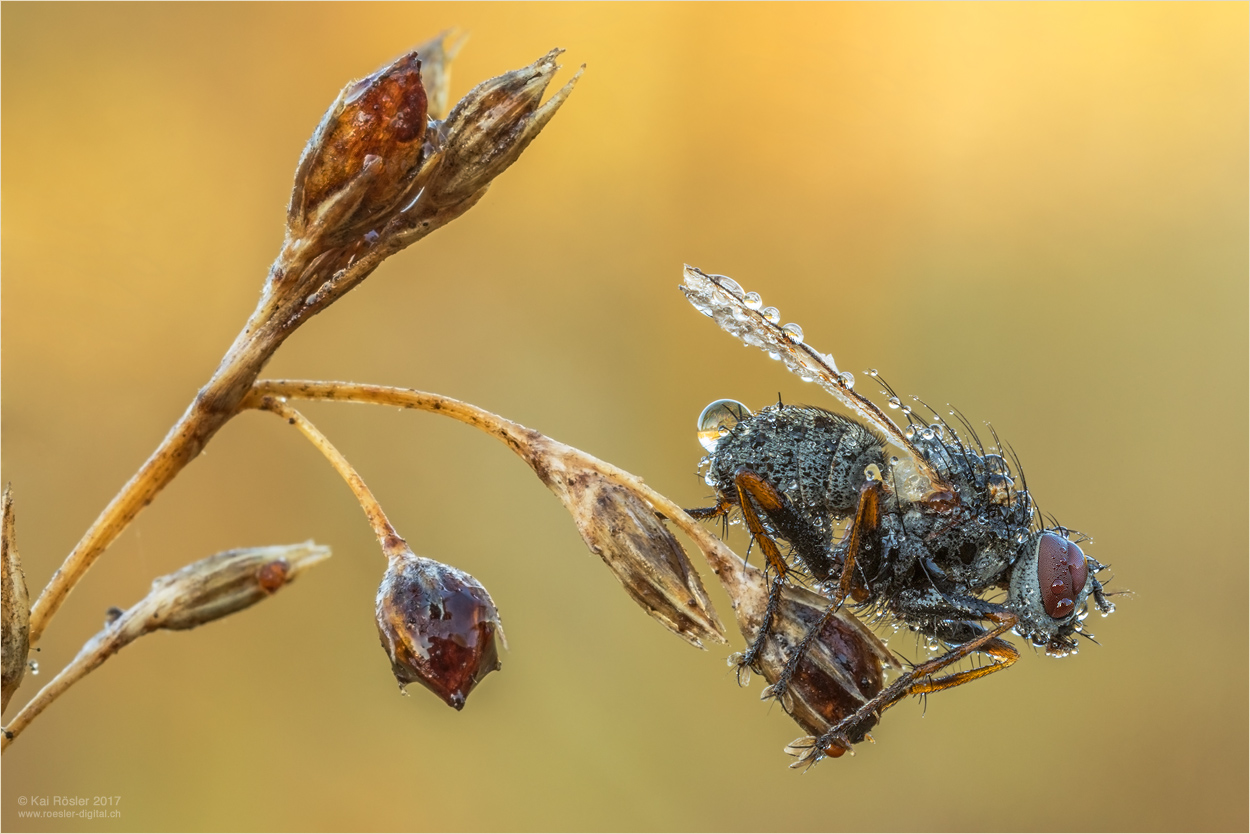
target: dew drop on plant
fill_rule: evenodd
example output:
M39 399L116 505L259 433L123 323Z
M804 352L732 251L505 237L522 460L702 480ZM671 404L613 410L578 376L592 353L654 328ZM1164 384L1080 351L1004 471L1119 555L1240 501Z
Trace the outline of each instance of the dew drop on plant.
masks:
M854 375L850 372L843 372L839 374L839 380L844 387L848 389L853 389L855 382Z
M715 274L708 277L713 278L720 286L739 300L743 300L745 296L745 292L737 282L727 276Z
M771 359L776 360L781 360L781 354L775 351L770 351L768 355Z
M878 372L875 368L873 369L869 369L867 372L870 377L874 378L878 377Z
M799 344L803 342L804 335L801 327L796 323L788 323L782 327L782 330L787 333L790 338L794 343Z
M40 672L39 662L35 660L29 660L28 663L28 667L31 675L37 676Z
M775 307L769 306L761 309L760 312L763 317L769 322L775 325L780 323L780 315L779 310Z
M902 403L897 396L893 396L889 398L888 403L889 408L894 409L898 409Z
M759 310L762 305L762 298L757 292L748 292L743 300L745 306L752 310Z

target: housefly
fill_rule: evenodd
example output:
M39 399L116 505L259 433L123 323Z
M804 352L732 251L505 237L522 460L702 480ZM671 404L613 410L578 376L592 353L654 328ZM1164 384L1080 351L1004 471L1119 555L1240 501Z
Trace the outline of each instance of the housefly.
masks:
M789 648L789 660L764 693L786 705L788 690L797 684L803 658L828 622L858 616L873 624L889 622L921 634L933 655L892 680L852 692L851 704L789 748L804 765L843 753L864 739L885 709L909 696L943 691L1004 669L1016 662L1020 652L1004 637L1011 631L1056 657L1075 652L1090 600L1104 616L1115 610L1096 575L1105 567L1081 550L1082 537L1040 520L1013 452L1005 456L996 436L988 449L960 414L957 428L936 413L923 421L881 382L890 409L906 417L902 426L854 388L854 377L805 342L799 325L781 325L778 312L728 278L686 267L682 289L692 304L746 344L761 348L805 380L818 383L851 411L851 417L814 407L776 404L754 412L732 399L712 402L698 419L699 438L708 453L703 462L707 483L715 489L716 505L690 513L704 519L740 513L772 576L765 626L737 661L741 673L755 667L778 617L785 589L800 583L828 600L823 612ZM848 656L881 652L861 637L838 650ZM966 669L958 662L975 655L989 662Z

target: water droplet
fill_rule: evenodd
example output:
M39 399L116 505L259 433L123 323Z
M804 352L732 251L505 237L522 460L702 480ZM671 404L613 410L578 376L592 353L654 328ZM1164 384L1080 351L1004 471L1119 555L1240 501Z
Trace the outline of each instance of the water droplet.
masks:
M932 441L935 437L935 433L929 428L927 427L921 430L920 434L922 438L927 441Z
M892 409L896 409L900 408L901 403L900 399L896 396L891 396L888 401L888 406Z
M944 427L940 424L931 424L929 427L936 437L940 439L944 439Z
M776 360L781 360L781 354L774 351L770 351L768 355L771 359Z
M743 420L752 416L752 412L740 402L730 399L722 399L710 403L701 413L697 422L697 436L700 443L709 453L713 453L722 437L728 434L733 427Z
M762 305L762 298L757 292L748 292L744 299L745 306L753 310L759 310Z
M745 293L741 286L735 281L727 276L716 274L709 276L722 288L727 291L740 301L745 299Z
M769 322L775 325L780 323L780 315L779 310L775 307L768 306L761 309L760 312L763 317Z
M911 440L915 439L916 433L915 427L909 424L904 430L904 434L907 440L911 441Z
M781 328L783 329L794 343L799 344L803 342L804 335L801 327L796 323L788 323Z
M867 372L870 377L876 378L878 376L878 372L875 368L873 369L869 369Z
M29 671L31 675L35 676L39 675L40 669L38 661L34 660L29 660L28 665Z
M849 372L843 372L839 374L839 380L843 386L848 389L853 389L855 382L854 375Z

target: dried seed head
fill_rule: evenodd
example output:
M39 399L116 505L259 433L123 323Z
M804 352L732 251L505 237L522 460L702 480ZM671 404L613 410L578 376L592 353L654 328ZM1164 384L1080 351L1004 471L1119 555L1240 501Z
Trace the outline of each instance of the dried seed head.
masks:
M148 596L135 607L150 613L143 622L143 630L166 629L176 630L189 629L242 610L270 596L310 567L328 558L331 550L310 541L302 544L239 549L222 552L191 564L173 573L156 579Z
M884 689L884 668L901 665L875 635L852 614L840 612L829 615L817 636L808 645L782 700L787 712L806 732L819 737ZM779 679L795 648L828 611L829 599L797 585L784 585L759 661L760 670L771 685ZM725 586L734 602L739 628L749 643L754 640L764 621L770 580L761 572L744 564L742 571L733 571ZM849 730L849 742L859 743L878 721L874 717ZM849 747L832 747L823 754L832 757L841 756Z
M26 671L29 651L29 600L26 584L14 538L14 517L10 484L6 485L0 500L2 504L2 528L0 532L0 557L2 561L2 576L0 582L3 626L2 649L2 703L0 709L6 708L11 697L20 685Z
M289 215L294 234L324 233L339 241L368 231L410 202L414 179L421 166L427 122L427 101L418 54L415 50L369 76L348 84L330 107L306 147L298 167Z
M521 454L568 509L589 549L604 560L631 598L661 624L696 647L703 648L703 641L726 642L723 628L702 585L683 548L656 515L650 505L622 481L606 477L593 457L532 431Z
M402 691L411 682L419 682L457 710L462 709L469 693L487 674L500 668L494 636L504 637L497 610L485 588L474 577L451 566L417 556L405 546L388 548L389 564L377 594L376 620L381 640Z
M434 206L452 206L475 196L516 160L569 96L581 70L545 104L541 104L542 95L559 67L555 60L562 50L556 49L527 67L509 72L480 84L462 98L439 128L433 141L439 151L428 163L428 175L423 174L424 192L420 199Z

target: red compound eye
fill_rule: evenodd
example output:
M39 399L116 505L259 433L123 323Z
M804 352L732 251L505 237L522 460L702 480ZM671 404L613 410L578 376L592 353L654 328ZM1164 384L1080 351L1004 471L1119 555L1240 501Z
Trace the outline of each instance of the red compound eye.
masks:
M1088 571L1083 553L1077 545L1053 533L1046 533L1038 541L1037 564L1038 576L1043 606L1049 616L1059 619L1069 616L1075 608L1075 600L1086 583Z

